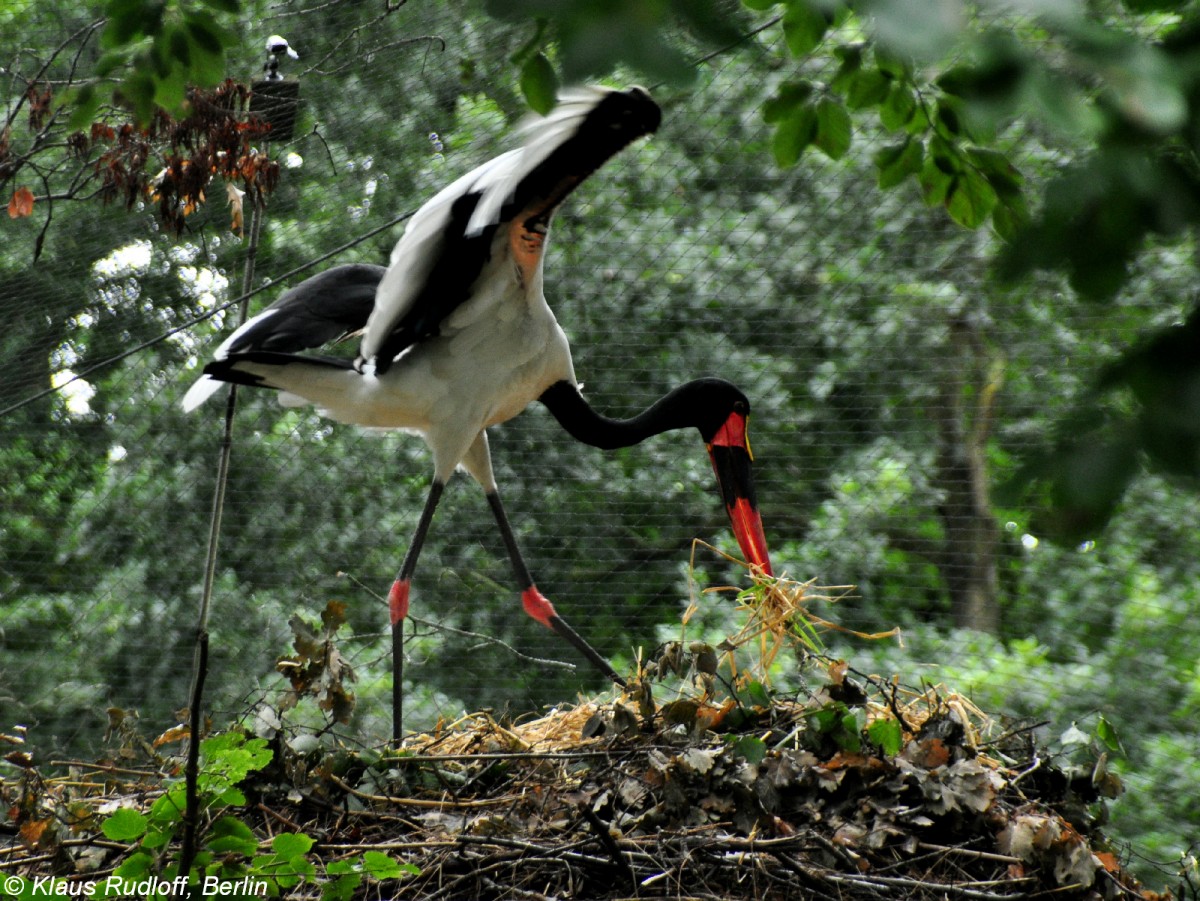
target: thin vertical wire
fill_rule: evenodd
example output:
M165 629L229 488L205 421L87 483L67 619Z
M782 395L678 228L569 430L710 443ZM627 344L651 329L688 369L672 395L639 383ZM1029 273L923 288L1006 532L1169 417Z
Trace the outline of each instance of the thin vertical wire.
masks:
M190 733L185 771L185 791L186 805L180 859L179 874L187 879L195 856L197 827L199 820L199 802L197 790L199 747L202 718L203 691L208 667L209 635L208 626L217 565L219 540L232 452L232 438L237 399L237 385L231 383L227 400L210 521L204 579L199 609L193 662L192 681L189 697L189 723ZM244 268L238 319L239 326L248 319L249 293L254 277L264 203L261 193L255 190L253 203L250 236Z

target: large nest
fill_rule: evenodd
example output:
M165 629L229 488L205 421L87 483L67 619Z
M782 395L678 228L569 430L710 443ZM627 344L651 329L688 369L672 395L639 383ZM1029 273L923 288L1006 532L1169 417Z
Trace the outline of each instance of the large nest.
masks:
M1072 776L1040 755L1028 729L1002 730L966 699L940 686L905 692L897 682L856 674L843 662L810 656L813 687L779 698L750 672L731 677L717 668L720 647L670 645L641 667L640 678L621 699L554 710L532 721L507 724L481 713L407 740L403 748L356 753L327 745L303 755L278 732L271 762L240 782L246 801L233 811L253 834L249 847L223 844L229 858L267 849L282 832L314 837L309 856L324 864L311 877L282 889L290 897L319 897L331 864L374 852L404 865L404 874L361 880L356 896L416 899L857 899L1156 898L1129 876L1095 827L1093 816L1108 786L1101 768ZM102 818L119 806L149 811L177 776L110 766L76 767L68 777L43 777L27 759L21 776L3 785L15 835L8 848L0 847L0 869L32 879L52 872L74 881L100 881L144 847L107 838ZM755 603L759 625L743 630L773 659L782 630L770 627L772 605L796 603L776 582ZM651 690L668 672L679 680L670 703L655 703ZM237 873L238 860L208 861L226 874ZM229 804L207 812L208 822L230 814ZM169 872L171 857L159 851L159 872ZM689 696L677 693L679 684L697 686Z

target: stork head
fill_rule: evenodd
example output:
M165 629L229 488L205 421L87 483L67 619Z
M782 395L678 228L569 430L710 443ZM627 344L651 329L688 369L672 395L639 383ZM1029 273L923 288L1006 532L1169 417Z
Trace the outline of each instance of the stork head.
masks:
M722 498L736 539L747 562L761 569L764 574L773 575L768 548L758 507L753 470L753 459L748 436L750 405L744 394L730 383L717 379L703 379L690 384L698 386L702 402L700 430L712 463Z

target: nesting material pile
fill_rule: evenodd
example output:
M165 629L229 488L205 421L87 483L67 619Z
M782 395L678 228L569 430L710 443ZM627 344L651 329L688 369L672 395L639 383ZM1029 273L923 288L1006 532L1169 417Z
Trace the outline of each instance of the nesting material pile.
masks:
M783 698L768 689L763 674L718 667L720 655L753 645L763 666L796 635L806 642L819 620L798 621L805 587L774 582L745 602L755 607L749 626L723 647L678 643L641 664L639 679L621 699L554 710L534 720L511 725L479 713L407 741L402 749L356 754L340 748L299 756L277 735L273 763L242 782L246 805L233 812L265 850L282 831L313 836L314 877L287 889L288 898L320 898L330 864L377 851L406 866L402 877L364 880L355 897L435 901L545 901L549 899L888 899L1158 899L1129 876L1094 824L1106 788L1103 771L1069 775L1040 754L1028 730L1001 728L964 698L941 686L913 692L800 648L810 687ZM26 824L0 848L0 870L31 879L50 871L74 881L114 872L137 849L103 835L100 815L118 806L148 809L171 780L109 767L55 781L29 767L39 795L30 803L31 782L0 784L7 803L20 796L27 807ZM655 702L668 673L676 679L671 702ZM35 835L27 828L34 821L50 824Z

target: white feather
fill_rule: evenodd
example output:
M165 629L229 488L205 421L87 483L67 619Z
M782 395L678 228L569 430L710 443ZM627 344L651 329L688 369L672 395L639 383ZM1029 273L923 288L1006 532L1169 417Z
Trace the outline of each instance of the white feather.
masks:
M187 391L181 403L184 412L190 412L205 402L226 383L213 379L203 374ZM277 309L268 308L244 323L224 340L213 353L213 360L223 360L228 357L230 349L248 330L277 313Z
M362 341L360 355L367 361L377 354L391 332L410 310L425 284L434 261L438 258L453 203L460 197L473 192L481 192L481 197L467 225L466 236L473 237L500 221L501 210L513 197L520 182L575 133L584 119L613 90L597 87L580 87L560 92L558 105L546 116L529 118L518 128L525 141L522 146L501 155L462 176L425 203L410 220L403 235L393 249L388 269L378 289L375 304Z

